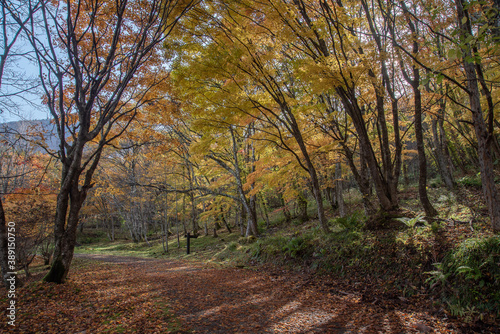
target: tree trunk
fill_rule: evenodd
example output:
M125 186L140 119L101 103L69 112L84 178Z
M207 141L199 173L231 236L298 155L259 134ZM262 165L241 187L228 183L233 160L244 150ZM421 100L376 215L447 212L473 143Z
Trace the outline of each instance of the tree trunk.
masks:
M403 165L403 177L406 190L409 187L410 181L408 173L408 166L407 168L408 163L406 161Z
M420 83L420 70L416 66L412 66L413 74L413 78L410 78L405 69L401 59L401 66L404 78L412 87L414 95L414 126L418 156L419 172L419 183L418 181L419 197L420 201L424 209L426 216L430 217L437 216L437 212L429 200L427 192L427 164L424 145L422 123L422 103L421 92L419 87ZM419 45L416 39L412 43L412 54L417 55L419 51ZM408 25L412 33L416 36L417 30L412 20L408 17ZM401 4L405 13L408 14L407 8L404 2L401 0Z
M186 214L186 206L185 195L183 195L182 198L182 216L183 234L186 235L187 235L188 230L187 232Z
M257 220L256 212L255 208L255 196L251 196L248 202L246 201L246 197L243 195L245 203L244 204L245 208L247 212L247 228L245 236L247 236L247 237L251 235L256 236L258 235ZM240 191L243 192L243 190Z
M389 211L398 207L397 194L391 193L392 189L385 178L381 171L371 144L366 127L362 112L358 104L356 94L352 89L348 91L340 87L337 91L342 100L344 107L351 118L354 126L359 137L360 149L361 153L364 157L370 174L381 209L385 211Z
M193 191L191 191L189 195L190 195L191 207L191 213L192 227L193 235L197 235L198 229L199 231L199 226L197 221L196 204L196 203ZM189 180L191 189L195 188L194 187L193 180L193 175L194 173L191 166L188 166Z
M467 79L467 85L470 105L478 147L478 154L480 166L483 193L485 197L491 221L492 227L495 232L500 232L500 203L498 191L495 185L493 170L493 163L488 143L488 134L481 107L477 76L474 63L470 61L471 57L471 46L466 42L463 51L463 63ZM465 11L462 0L456 0L457 13L458 23L461 29L461 38L464 40L471 35L470 20Z
M447 154L447 147L444 134L443 133L439 134L438 131L438 124L439 120L436 118L434 118L431 125L433 137L433 144L434 148L433 150L435 158L436 159L440 175L446 187L450 190L454 189L455 185L449 164L449 158ZM443 117L443 113L440 112L440 116L438 117Z
M235 168L230 168L225 162L219 159L214 156L209 156L222 167L231 173L235 179L236 183L239 200L244 208L248 222L246 233L246 236L252 235L256 236L258 235L257 224L257 218L255 208L255 195L249 197L248 199L243 188L242 173L239 164L238 149L238 145L235 131L231 125L229 129L231 135L232 145L232 163ZM252 157L252 164L255 160L255 157Z
M305 197L303 192L300 192L297 198L297 202L299 211L299 221L303 223L308 221L309 219L307 209L308 203Z
M29 270L29 264L25 264L23 267L23 268L25 272L26 278L27 278L31 277L31 274Z
M261 213L266 222L266 228L269 229L270 227L270 220L269 218L267 205L266 200L262 197L264 196L260 196L260 201Z
M163 229L163 248L165 253L168 253L169 251L168 241L169 231L168 221L168 217L166 217Z
M239 216L238 226L240 227L240 234L241 236L245 236L245 228L244 223L246 219L246 210L243 203L240 203L240 207L238 212Z
M114 216L113 217L112 216L110 220L111 222L111 241L115 241L115 220Z
M177 248L180 248L180 236L179 225L179 221L180 220L176 219L176 225L177 241Z
M436 216L438 213L429 200L427 192L427 164L423 139L422 120L421 95L418 87L419 81L418 69L414 69L415 76L414 81L415 85L413 86L414 90L415 109L414 113L415 119L415 129L417 145L419 168L419 195L420 201L423 206L426 216L431 217Z
M78 189L78 185L72 182L74 186L67 190L63 188L58 196L55 221L55 246L51 268L44 278L46 282L64 283L67 277L73 257L76 240L76 233L78 225L78 215L86 195L85 190L81 191ZM69 212L66 225L66 213L69 208Z
M220 220L221 220L228 231L229 234L233 233L232 232L230 227L226 219L225 218L224 213L222 207L220 209L221 213L220 214Z
M342 143L342 145L348 164L360 191L362 196L362 200L365 213L368 216L372 214L375 210L371 200L371 191L369 178L369 174L367 170L364 155L360 151L360 164L359 171L354 162L353 153L345 143ZM337 210L337 205L335 205L334 210Z
M291 217L291 216L287 203L285 203L283 196L280 192L279 194L280 200L283 208L283 212L285 219L285 223L290 223L292 218Z
M325 196L329 203L331 207L332 211L334 211L337 209L337 205L335 199L335 189L331 187L327 187L325 190Z
M290 120L290 124L291 132L300 149L305 161L305 168L309 175L312 189L313 193L317 206L318 219L323 232L328 233L330 232L325 215L324 210L323 200L321 190L316 169L312 161L302 136L302 134L296 121L295 117L291 111L288 106L284 106L282 109L288 116Z
M346 85L339 85L335 87L335 92L339 96L345 111L351 119L359 139L360 149L367 159L367 163L375 188L381 209L386 211L394 209L398 206L397 195L394 188L388 183L395 180L386 178L377 160L367 131L366 124L363 114L358 102L359 93L356 89L354 82L349 82L345 81ZM318 54L313 52L311 56L314 60L321 61L320 58L327 58L338 59L345 56L344 43L340 41L340 49L332 48L328 48L327 44L323 38L323 34L319 32L312 22L314 21L308 14L307 8L302 1L293 1L308 28L313 32L312 37L303 37L305 44L311 42L310 47L315 48ZM322 199L315 169L310 169L311 183L313 190L314 196L318 204L318 213L321 226L325 232L329 230L324 215ZM338 21L332 16L324 17L332 27L335 27L339 25ZM343 72L342 66L339 72L346 77L352 76L352 73ZM304 154L303 147L300 148L306 160L309 156ZM388 148L388 142L386 141L382 149ZM384 151L385 157L390 156L390 152ZM381 126L385 128L385 120ZM298 139L297 142L301 147L301 142ZM362 50L356 49L356 52L360 51L362 54ZM381 114L378 115L380 120ZM307 167L309 170L309 162ZM294 132L294 137L297 138ZM391 166L384 166L388 168Z
M383 178L386 183L389 196L393 207L398 207L397 189L401 170L402 158L402 146L400 134L399 123L398 96L397 98L393 87L393 82L390 77L386 61L380 61L381 68L382 82L380 82L370 68L369 72L376 95L376 105L378 117L377 126L381 135L380 148L382 157L384 177ZM386 54L387 50L383 42L383 38L384 32L378 31L381 24L377 24L375 19L370 10L367 2L363 0L361 3L364 10L367 21L368 21L372 37L374 40L380 55ZM393 118L394 146L394 162L391 161L391 147L389 143L389 139L384 106L385 94L384 87L386 88L391 100L391 106ZM392 24L388 23L384 29L389 29L391 35L394 35ZM392 21L392 18L383 17L385 21Z
M164 243L164 249L165 253L168 253L169 250L168 245L169 229L168 210L168 194L166 194L165 197L164 219L164 225L163 223L164 233L164 237L163 235Z
M339 210L339 216L344 218L346 214L345 209L345 204L343 196L343 191L342 172L341 163L337 161L335 171L335 186L336 198Z

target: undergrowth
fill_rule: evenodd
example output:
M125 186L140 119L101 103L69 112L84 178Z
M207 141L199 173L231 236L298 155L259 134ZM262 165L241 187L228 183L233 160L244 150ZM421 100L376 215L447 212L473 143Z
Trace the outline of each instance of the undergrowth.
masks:
M307 225L299 229L292 227L280 230L278 234L260 239L251 246L250 254L252 259L262 262L269 262L292 269L305 267L317 274L337 275L359 283L364 287L374 284L383 291L396 291L404 297L427 293L436 296L452 315L461 317L467 321L473 321L491 316L500 320L500 236L465 238L458 246L448 249L444 242L445 224L434 221L430 223L421 216L400 219L404 227L398 230L390 229L375 231L366 228L365 219L361 213L356 212L348 216L330 221L332 232L325 236L315 225Z
M475 321L476 317L482 320L484 316L490 314L500 319L500 236L493 236L488 238L473 238L465 240L457 247L449 251L441 262L434 264L435 270L429 272L430 276L427 281L435 291L440 294L441 300L448 305L449 310L453 315L465 317Z
M437 199L436 206L459 225L451 225L443 220L428 220L423 216L411 211L412 206L401 205L406 211L369 219L359 209L342 218L332 218L329 222L330 233L324 234L316 219L301 224L294 220L286 224L282 212L275 213L269 229L262 220L259 225L260 237L242 237L237 233L218 232L219 237L204 236L191 240L191 255L185 255L186 239L181 237L179 245L175 236L169 239L169 252L165 253L160 239L148 244L120 241L112 243L85 244L78 248L78 252L91 253L95 252L153 257L181 258L233 266L245 266L256 262L272 264L294 270L307 271L312 274L323 274L345 279L350 284L355 282L360 289L377 289L383 292L392 292L404 298L424 295L441 303L451 315L458 316L468 321L483 319L489 316L500 320L500 238L489 233L481 233L487 230L482 222L466 224L459 223L473 218L470 210L462 206L451 196L443 196L439 188L429 191ZM470 185L468 180L464 179L458 182ZM314 207L309 205L312 217ZM409 194L408 201L415 197Z

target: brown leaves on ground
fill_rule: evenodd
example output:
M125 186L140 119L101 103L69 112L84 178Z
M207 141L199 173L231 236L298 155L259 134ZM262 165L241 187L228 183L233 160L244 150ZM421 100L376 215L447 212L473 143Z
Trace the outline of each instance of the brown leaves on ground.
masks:
M419 333L424 327L428 332L443 333L458 333L455 325L425 311L425 304L377 298L367 298L362 294L345 291L343 286L320 278L260 268L246 269L210 268L204 265L174 261L85 255L86 259L76 259L67 284L58 285L39 282L28 284L17 290L17 317L15 330L8 325L4 311L0 326L0 332L39 333L386 333ZM0 308L6 310L8 299L4 288Z

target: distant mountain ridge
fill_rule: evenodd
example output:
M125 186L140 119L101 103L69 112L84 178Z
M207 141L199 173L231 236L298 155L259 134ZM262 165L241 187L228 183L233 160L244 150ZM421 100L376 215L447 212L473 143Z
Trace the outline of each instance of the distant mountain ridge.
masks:
M59 147L59 140L55 126L50 119L46 119L42 120L23 120L0 123L0 135L9 137L18 134L22 135L33 140L41 140L43 137L45 142L45 147L52 151L58 151ZM42 150L41 146L39 150Z

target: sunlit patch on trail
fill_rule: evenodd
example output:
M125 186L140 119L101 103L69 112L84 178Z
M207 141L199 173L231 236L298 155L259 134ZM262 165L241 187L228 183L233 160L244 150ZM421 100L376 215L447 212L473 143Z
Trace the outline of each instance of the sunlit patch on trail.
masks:
M322 310L316 309L310 309L308 310L301 310L290 314L281 320L276 323L272 328L272 332L281 332L283 331L289 333L302 333L310 331L315 328L327 323L335 317L335 313L326 312ZM301 304L293 302L286 305L285 304L285 308L296 308L299 306L291 304Z

